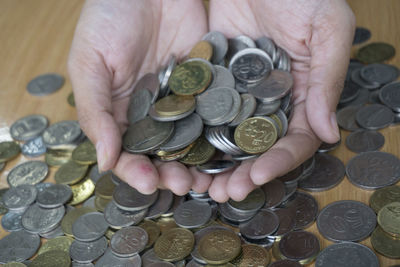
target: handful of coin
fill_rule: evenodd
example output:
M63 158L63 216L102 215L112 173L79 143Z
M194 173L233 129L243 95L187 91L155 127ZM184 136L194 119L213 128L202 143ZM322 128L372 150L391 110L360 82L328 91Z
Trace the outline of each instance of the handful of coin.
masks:
M242 35L228 41L221 32L209 32L193 48L186 59L179 64L173 55L167 66L160 71L158 75L151 73L144 75L137 83L129 103L128 114L129 126L123 137L123 149L131 153L142 153L154 156L163 161L178 160L187 165L198 165L199 170L208 173L218 173L234 167L235 163L224 161L210 162L216 148L238 161L255 157L266 151L280 138L286 134L292 109L291 102L293 78L290 72L290 58L284 50L276 46L270 38L263 37L254 41L246 36Z

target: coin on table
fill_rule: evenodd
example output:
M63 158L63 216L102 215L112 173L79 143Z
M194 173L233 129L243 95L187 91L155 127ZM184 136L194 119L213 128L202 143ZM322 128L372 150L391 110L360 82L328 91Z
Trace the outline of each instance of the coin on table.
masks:
M95 193L96 196L107 199L111 199L114 192L114 190L116 186L111 177L112 177L113 174L112 173L108 173L106 174L105 174L100 178L96 184Z
M362 127L366 129L375 130L384 128L388 126L393 123L394 115L392 111L387 107L383 105L379 104L374 104L363 107L359 110L356 115L356 120L358 124Z
M145 195L141 193L127 184L121 182L115 189L113 195L113 199L116 205L121 209L129 211L136 211L148 208L153 204L154 204L158 197L158 191L148 195Z
M196 228L203 226L210 220L212 213L211 207L208 203L195 200L189 200L179 205L175 212L173 216L177 225L181 227L189 229Z
M304 229L310 226L314 222L317 217L319 209L318 204L316 200L312 195L305 192L297 191L295 186L293 196L293 200L286 204L285 207L294 210L296 223L294 228L295 230Z
M4 264L8 262L15 261L21 262L30 258L35 254L38 249L40 245L40 237L36 234L32 234L24 230L12 232L8 235L0 239L0 263Z
M341 104L348 103L355 99L359 94L360 92L360 88L357 84L350 80L345 80L345 83L342 92L340 96L339 103Z
M139 227L134 226L130 226L121 229L116 232L112 237L110 242L110 246L112 251L116 256L123 257L130 257L141 252L145 247L148 241L148 237L147 232L143 229Z
M355 99L352 100L348 102L341 104L339 104L337 108L338 110L342 109L346 107L353 106L358 106L360 107L368 103L369 102L370 92L367 90L359 90L359 92Z
M386 257L398 259L400 258L400 240L395 238L394 238L388 234L379 226L373 231L373 232L371 236L371 243L374 249L378 252Z
M382 230L396 238L400 238L400 202L393 202L386 205L379 210L377 218L378 223L382 229Z
M95 209L96 207L97 211L105 213L104 212L107 206L111 201L111 199L106 199L99 197L96 196L94 201L95 203Z
M369 29L362 27L356 27L355 33L353 41L353 45L355 45L363 43L369 40L371 36L371 33Z
M347 136L346 141L346 145L348 149L356 153L359 153L371 151L376 151L383 147L385 140L384 136L380 133L376 131L364 130L359 130L354 132Z
M0 163L2 163L10 160L14 158L19 155L20 151L20 148L18 144L12 141L6 141L4 142L0 142Z
M51 250L61 250L66 252L69 253L69 250L71 245L74 240L72 238L65 236L60 236L55 238L47 240L47 242L43 244L40 248L38 252L38 255Z
M45 161L48 165L53 166L58 166L62 165L66 163L71 160L72 150L70 149L46 149L45 157Z
M347 163L346 172L348 178L350 182L359 187L368 190L376 189L395 184L400 180L400 160L396 156L389 153L377 151L371 151L362 153L354 157Z
M188 57L191 58L202 58L208 61L210 61L213 54L213 48L209 41L203 40L195 44L195 45L189 53Z
M22 217L22 224L25 229L30 232L35 233L46 233L57 228L57 227L63 218L65 213L65 209L63 205L56 208L49 209L40 207L37 203L28 208Z
M205 34L202 38L202 40L208 41L212 46L213 50L213 52L211 60L214 64L221 62L224 58L228 50L228 42L226 38L223 34L223 33L216 31L212 31Z
M93 193L95 189L95 186L91 179L87 178L85 178L79 182L75 184L74 184L70 187L72 192L72 198L68 204L71 205L76 205L88 199Z
M286 184L297 183L302 177L304 167L303 165L299 165L298 167L292 170L286 174L282 176L275 178Z
M1 189L0 190L0 215L2 215L8 212L8 210L5 205L3 201L3 197L4 193L6 193L7 192L9 188L3 188Z
M215 147L210 144L204 136L200 136L194 143L194 144L187 154L179 161L181 162L188 165L195 165L202 164L210 160L214 154L216 150Z
M9 262L1 266L6 267L24 267L28 266L20 262Z
M391 45L387 43L379 42L374 42L366 45L361 48L357 51L356 58L362 62L367 64L383 62L391 58L395 55L395 48Z
M37 157L43 155L46 151L47 150L45 144L44 146L43 140L41 136L34 138L26 142L22 145L21 150L22 154L29 157Z
M36 77L30 81L27 85L27 91L31 94L35 96L45 96L55 92L56 91L60 89L63 85L65 80L64 77L59 74L53 73L46 73L48 74L43 74Z
M264 206L265 202L265 196L264 191L260 188L256 188L248 194L244 200L240 201L235 201L231 199L227 202L230 207L235 210L239 212L246 213L253 213L260 209Z
M167 231L160 236L157 240L154 245L154 251L158 258L165 261L172 262L181 260L188 256L192 250L194 245L194 238L193 233L189 230L181 228L174 228Z
M400 112L400 98L398 94L398 93L400 89L400 82L393 82L382 87L379 93L379 97L380 101L390 108L395 112Z
M158 197L155 203L154 202L152 206L150 206L146 215L146 219L154 219L158 218L164 214L170 209L172 204L173 204L174 198L174 194L169 190L161 190L160 188L159 192Z
M361 77L361 68L356 68L358 69L353 70L351 76L351 81L353 82L362 88L362 90L367 90L365 89L371 90L379 89L380 85L378 82L371 82L373 83L368 82Z
M87 213L93 212L97 211L93 208L89 207L81 207L79 208L78 208L68 211L64 217L61 222L61 226L64 233L68 236L72 237L73 235L72 230L72 226L75 221L81 216Z
M48 127L42 134L43 140L46 146L46 147L56 149L62 149L69 146L80 137L82 132L77 121L70 121L61 121L53 124Z
M266 208L274 208L276 207L283 202L283 199L285 195L285 188L284 183L276 179L273 180L265 184L261 187L264 192L265 198L265 203L263 207Z
M8 232L12 232L21 230L23 229L22 222L22 213L8 212L2 216L1 220L1 224L2 228Z
M88 165L82 165L77 163L73 161L70 161L60 167L56 172L54 176L56 183L63 184L71 185L77 183L82 180L85 176L87 172L88 168Z
M136 225L144 219L147 213L147 209L145 209L138 211L125 211L120 209L115 205L114 201L110 201L106 207L104 211L104 216L106 221L112 228L117 229L130 226L132 225Z
M108 246L108 243L106 237L102 237L98 239L90 242L83 242L76 240L74 240L70 246L69 253L70 257L76 262L83 263L90 263L94 261L104 254Z
M25 185L21 185L14 187L9 188L4 194L2 198L2 200L6 208L7 208L11 211L15 211L16 212L25 210L36 200L37 194L37 190L34 185L23 184Z
M13 139L21 141L25 141L29 140L38 136L47 128L48 124L48 120L45 116L41 115L29 115L19 119L12 124L10 128L10 133Z
M38 267L49 267L53 266L62 267L69 267L71 264L71 260L69 254L69 253L59 250L52 250L41 254L34 258L29 266Z
M85 141L77 146L73 151L72 154L72 160L80 164L87 165L96 163L97 160L96 149L92 142L88 141Z
M384 85L390 83L398 79L399 73L399 69L396 67L388 64L378 63L373 63L375 64L370 64L365 66L361 68L360 73L361 77L366 81L370 83L379 83L380 85Z
M247 119L243 122L235 129L234 138L236 143L238 147L247 153L251 154L255 154L262 153L266 151L276 142L278 134L276 126L269 120L265 118L261 117L254 117Z
M294 231L288 233L283 236L278 245L280 253L282 254L284 258L291 260L298 261L302 264L307 264L314 260L320 251L320 246L318 238L313 234L309 232L303 231ZM303 245L307 243L307 246Z
M319 214L317 220L317 226L320 233L327 239L335 242L348 241L358 242L364 239L370 235L376 226L376 214L371 208L361 202L350 200L343 200L341 201L337 201L330 204L323 208Z
M349 106L338 110L336 114L337 118L338 124L342 129L349 131L354 131L360 129L360 126L357 124L356 119L356 115L360 107L356 106Z
M376 212L374 213L378 213L380 209L386 205L391 203L394 202L400 202L400 186L394 185L393 185L376 190L371 196L369 201L370 205L370 207Z
M269 254L267 250L264 248L260 246L252 244L246 244L242 245L242 251L239 257L238 257L231 262L236 266L240 267L249 266L268 266L269 263L271 259Z
M52 184L52 185L38 192L37 198L36 200L39 205L44 208L54 208L60 206L61 206L67 202L72 196L72 192L71 188L67 185L61 184Z
M274 211L266 210L259 210L256 215L247 222L241 223L239 227L241 235L247 239L253 240L257 240L266 238L271 235L272 235L277 231L279 224L279 219L277 215L276 215Z
M99 212L91 212L83 215L76 219L76 220L72 225L72 232L76 240L87 242L93 241L98 239L104 235L108 227L108 225L105 220L103 214Z
M181 96L189 95L193 95L198 94L202 92L207 88L210 83L212 79L212 75L211 70L208 65L202 62L198 61L189 61L179 65L174 69L168 82L170 89L177 95L183 95Z
M41 161L28 161L14 167L7 176L7 181L9 185L14 187L20 185L25 184L29 184L34 185L39 183L45 179L48 173L48 167L46 163Z

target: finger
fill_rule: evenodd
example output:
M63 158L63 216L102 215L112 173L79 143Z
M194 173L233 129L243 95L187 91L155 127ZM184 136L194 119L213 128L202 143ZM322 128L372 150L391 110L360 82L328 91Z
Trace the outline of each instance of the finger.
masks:
M231 177L232 171L224 173L215 176L210 186L208 191L211 198L220 203L228 201L229 197L228 193L227 192L227 186L226 188L230 175Z
M180 196L184 195L189 192L192 186L192 181L193 179L191 174L186 167L186 166L179 162L175 161L167 162L163 162L156 160L152 162L154 162L157 167L159 173L160 179L160 183L166 188L171 190L175 194Z
M323 5L325 9L331 9L328 11L322 11L314 18L312 36L310 41L311 61L310 72L308 82L308 91L306 103L307 109L307 116L313 130L318 136L322 140L329 143L334 143L340 139L339 130L337 124L335 110L342 90L350 54L351 47L353 39L355 24L354 16L351 10L346 3L341 4L335 4ZM337 16L333 20L332 16Z
M282 138L269 150L263 154L256 160L251 168L250 173L251 179L255 185L261 185L275 178L285 174L298 166L308 158L312 156L320 144L320 140L316 137L308 123L305 112L305 105L303 101L294 107L294 114L290 124L287 136Z
M256 188L256 186L253 182L250 177L250 171L253 164L255 160L248 160L242 162L239 167L236 168L229 179L227 186L227 192L230 198L236 201L240 201L246 198L246 197L252 190Z
M135 188L140 192L144 194L150 194L157 190L157 188L159 181L159 176L157 170L148 157L144 155L130 154L126 152L122 152L116 165L114 169L115 174L130 185Z
M199 172L196 167L190 167L189 170L193 178L192 190L193 190L198 193L203 193L207 191L212 181L212 176L204 173Z

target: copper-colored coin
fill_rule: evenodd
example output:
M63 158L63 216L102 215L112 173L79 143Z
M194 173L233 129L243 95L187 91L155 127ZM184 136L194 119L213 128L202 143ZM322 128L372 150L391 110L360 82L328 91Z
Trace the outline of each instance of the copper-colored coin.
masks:
M79 145L73 150L72 155L72 159L76 162L80 164L87 164L87 165L96 163L97 159L96 150L94 145L89 141L85 141Z
M71 185L77 183L82 180L85 176L87 172L88 168L88 165L82 165L77 163L73 161L70 161L60 167L55 174L54 178L56 182L56 183L63 184Z
M151 248L159 236L161 232L160 227L154 221L150 220L144 220L143 222L138 225L138 226L142 228L147 232L148 236L148 241L145 248Z
M72 152L72 150L66 149L56 149L58 150L51 149L47 149L45 155L45 162L50 166L59 166L65 164L69 161L71 160Z
M211 44L207 41L203 40L204 41L200 41L193 47L188 56L190 58L202 58L208 61L210 61L211 58L213 54L213 48Z
M0 142L0 163L8 161L16 157L20 152L20 146L16 143L12 141L7 141L5 142Z
M81 203L88 199L93 193L95 188L95 186L93 182L90 178L85 178L85 179L78 183L71 186L72 194L72 200L68 203L71 205L76 205Z
M240 254L241 250L241 243L240 239L234 232L227 230L217 230L207 234L203 237L200 240L198 249L199 253L207 263L212 264L223 264L228 262L236 258Z
M162 98L155 103L155 109L157 113L163 116L174 116L182 114L189 111L190 110L195 106L195 99L192 95L184 96L173 95L169 95L167 96Z
M378 223L385 232L397 238L400 238L400 202L393 202L384 206L378 213L377 219Z
M96 207L97 211L104 212L106 207L109 203L111 200L112 199L107 199L100 197L96 196L94 201L95 203L95 209Z
M156 221L156 222L160 229L162 234L166 233L169 230L174 228L178 228L178 226L175 222L175 220L171 217L161 217L161 218Z
M194 143L193 147L189 150L188 154L187 154L179 161L181 162L188 165L199 165L204 163L210 160L214 154L216 150L214 146L212 146L204 136L200 136Z
M267 266L271 260L268 251L264 248L260 246L252 244L246 244L242 245L242 254L231 262L237 267L258 266Z
M234 138L236 143L238 147L247 153L251 154L255 154L262 153L268 150L276 141L278 136L277 129L273 123L267 119L262 117L252 117L244 121L235 129Z
M96 184L95 193L96 196L106 199L111 199L116 185L115 184L112 180L112 173L106 173L100 178Z
M170 89L177 95L193 95L198 94L202 92L207 88L210 83L212 79L212 73L210 67L206 64L202 62L198 61L189 61L191 62L186 62L176 67L172 73L170 78L168 82Z
M48 240L48 241L41 246L38 252L38 256L39 255L48 251L53 250L61 250L66 252L69 253L69 249L71 245L74 240L73 238L65 236L60 236Z
M390 203L395 202L400 202L400 186L396 185L392 185L394 186L390 186L382 188L377 190L371 195L370 200L370 207L376 212L374 213L378 213L381 208Z
M400 258L400 239L393 238L393 237L386 233L385 232L382 228L378 226L374 231L371 236L371 243L374 249L385 256L391 258Z
M190 254L193 248L195 239L192 232L186 229L182 228L175 228L166 232L159 237L156 242L154 246L154 251L157 256L161 259L169 262L178 261L183 259Z
M52 267L56 266L61 267L67 267L71 265L71 260L68 252L67 252L60 250L51 250L37 256L29 265L29 266L40 267Z

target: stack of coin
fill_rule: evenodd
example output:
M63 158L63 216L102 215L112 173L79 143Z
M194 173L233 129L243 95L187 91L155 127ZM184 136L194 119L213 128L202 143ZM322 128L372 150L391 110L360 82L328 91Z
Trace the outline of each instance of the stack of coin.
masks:
M255 41L244 35L228 40L220 32L208 32L201 41L195 45L186 60L177 64L176 58L172 56L167 66L160 71L157 83L157 75L150 73L145 75L138 82L131 97L128 112L129 127L123 137L123 149L131 153L143 153L155 156L164 161L178 160L189 165L200 165L210 161L216 148L229 155L237 161L254 157L266 151L280 138L286 135L291 109L291 92L293 85L293 79L290 73L290 58L284 50L276 46L271 39L263 37ZM219 172L213 169L203 167L198 170L205 172ZM219 168L221 172L227 169Z

